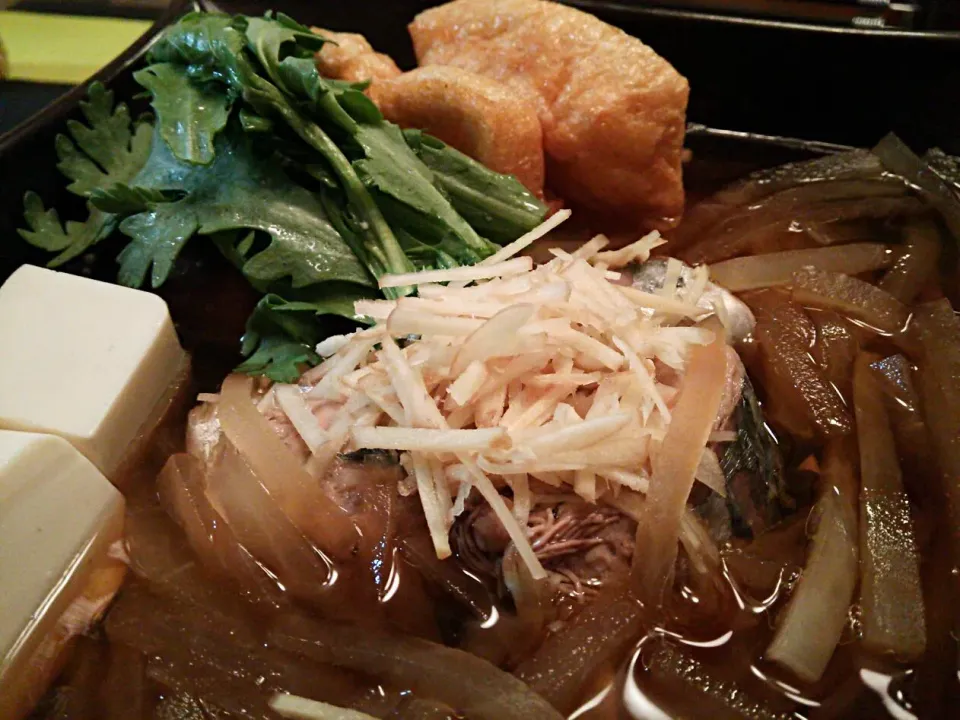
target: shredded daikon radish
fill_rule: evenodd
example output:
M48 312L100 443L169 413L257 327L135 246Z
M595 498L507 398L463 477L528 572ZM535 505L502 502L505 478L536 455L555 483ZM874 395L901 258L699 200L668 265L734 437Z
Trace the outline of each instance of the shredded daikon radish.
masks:
M572 214L569 209L561 209L537 227L510 243L479 263L482 266L491 266L511 258L525 249L530 245L546 235L568 219Z
M451 554L449 536L454 518L464 512L468 499L489 504L534 577L546 577L526 535L530 509L538 501L530 487L530 477L556 488L555 494L613 506L632 517L640 517L645 493L655 491L651 460L671 425L671 410L693 349L713 341L713 331L688 324L712 314L694 304L706 286L705 272L695 273L685 287L679 289L680 264L668 262L667 292L654 294L608 282L615 274L606 268L646 258L661 240L655 232L618 251L601 251L608 240L600 235L576 252L557 251L548 263L534 267L531 258L514 256L570 215L564 211L477 266L385 277L383 287L417 285L420 295L392 301L357 301L354 311L375 320L373 327L323 342L321 350L334 353L300 379L300 388L279 386L264 397L271 413L279 407L314 453L307 466L316 478L340 452L364 448L400 451L406 475L397 489L404 495L418 494L438 557ZM709 442L730 441L729 434L713 433ZM334 413L318 411L319 400ZM512 491L512 508L503 498ZM664 364L671 372L658 378Z
M645 474L640 474L623 470L604 470L599 474L605 479L628 488L636 492L646 493L649 488L649 477Z
M448 390L450 398L459 406L465 405L483 385L489 376L485 363L475 359L455 380Z
M529 486L529 480L526 473L504 476L510 485L513 492L513 510L518 523L522 527L527 527L532 504L532 495Z
M506 429L494 428L468 430L430 429L394 427L372 427L370 428L354 428L352 432L353 439L359 449L414 450L429 452L453 452L486 450L492 447L499 441L508 440Z
M678 260L670 257L667 261L664 279L662 286L655 292L665 297L676 297L678 294L678 286L682 272L682 263Z
M486 265L464 266L452 269L430 270L412 273L394 274L384 274L379 281L379 288L385 288L398 287L428 283L450 282L457 281L473 281L522 274L532 269L532 259L528 257L511 259L494 265Z
M444 559L452 554L449 544L449 534L448 525L437 491L436 483L433 477L429 459L423 453L410 453L418 492L438 559Z
M290 420L296 430L312 453L316 452L327 440L327 434L318 423L316 418L304 401L303 395L298 387L291 385L279 384L273 387L277 403Z
M617 250L597 253L592 259L597 262L606 264L609 268L620 268L638 262L642 263L648 260L653 249L667 243L661 237L659 231L655 230L635 242Z
M610 240L604 235L601 234L596 236L572 253L571 257L579 259L588 260L593 257L601 250L609 244Z
M574 478L574 492L588 502L595 503L597 499L597 492L596 473L588 470L576 470Z
M350 340L349 335L335 335L327 338L317 344L316 349L317 354L325 358L334 354L345 346Z

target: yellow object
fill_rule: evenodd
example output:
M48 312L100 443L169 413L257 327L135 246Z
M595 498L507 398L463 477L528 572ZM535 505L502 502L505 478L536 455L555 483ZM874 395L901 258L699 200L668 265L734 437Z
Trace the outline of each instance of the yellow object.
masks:
M70 84L81 83L118 56L151 27L150 21L95 17L86 17L13 11L0 11L0 35L6 48L8 80Z

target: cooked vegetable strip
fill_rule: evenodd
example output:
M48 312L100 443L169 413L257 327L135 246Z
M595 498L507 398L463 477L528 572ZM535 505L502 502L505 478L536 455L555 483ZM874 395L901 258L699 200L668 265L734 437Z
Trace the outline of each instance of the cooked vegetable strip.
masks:
M927 219L916 219L907 225L905 231L905 245L900 256L881 280L878 286L903 303L910 303L918 296L928 281L935 276L940 253L940 235L935 223Z
M885 406L889 414L899 453L902 467L921 469L931 467L936 462L932 438L924 419L921 400L914 379L913 368L903 355L895 355L870 364L877 380L888 401ZM945 397L943 402L950 402Z
M919 371L919 386L924 405L926 421L933 439L939 462L939 469L952 523L952 536L954 540L954 563L960 559L960 484L957 480L960 476L960 322L947 299L920 305L915 308L915 322L923 353Z
M904 491L895 445L881 391L869 367L872 357L861 353L855 365L854 392L861 468L860 529L862 640L864 646L875 652L890 653L905 659L916 658L923 653L926 643L925 612L919 573L919 560L909 500Z
M543 699L517 679L479 658L464 652L410 637L391 635L327 621L313 621L293 617L280 621L268 632L268 642L277 647L303 655L316 661L369 674L393 686L415 688L475 720L559 720L563 717Z
M733 681L722 669L706 664L665 638L655 638L643 645L633 667L647 673L651 681L673 697L682 697L686 699L686 706L712 718L750 718L754 720L793 720L795 713L781 711L763 698L749 694L741 683Z
M642 627L642 607L628 592L612 587L602 599L589 605L570 627L563 632L553 634L534 655L517 669L516 675L555 707L568 714L577 708L575 704L583 684L597 667L617 660L619 655L637 639Z
M358 448L405 450L417 450L425 452L454 452L477 451L490 449L500 441L508 439L504 428L495 428L471 430L441 430L406 428L377 427L379 428L354 428L352 432L353 439Z
M672 582L681 521L704 447L708 440L721 402L726 368L725 341L722 332L718 332L713 342L705 346L697 346L692 349L687 370L667 433L653 463L653 477L637 530L637 547L644 549L634 555L633 574L642 600L652 605L661 605Z
M339 707L326 703L286 693L279 693L269 700L269 707L280 716L300 720L376 720L373 716L357 711Z
M518 254L538 240L544 237L561 224L570 218L572 212L566 208L557 212L538 226L500 249L492 255L482 260L479 264L485 266L494 265L505 261Z
M775 635L766 653L767 658L785 667L805 682L817 682L822 676L848 621L848 613L858 577L857 479L852 455L855 450L847 440L832 440L826 445L822 470L820 496L815 512L819 513L818 523L803 573L778 624Z
M809 436L815 433L825 438L851 433L853 423L849 412L833 387L828 383L810 355L811 345L815 335L815 327L799 305L788 302L775 302L766 307L754 306L758 311L755 335L760 348L760 361L764 385L769 399L771 419L797 435Z
M253 379L238 375L231 375L224 381L220 401L217 405L217 416L227 437L250 464L261 483L302 532L325 551L336 557L349 557L358 539L357 530L345 512L326 496L301 466L255 407L251 394Z
M804 250L793 250L733 259L710 265L710 279L729 290L737 292L779 285L790 284L794 272L810 265L820 270L854 275L887 267L894 261L894 255L890 248L878 243L862 243L833 247Z
M380 278L380 288L386 288L400 287L412 283L419 284L458 281L469 281L523 274L532 268L532 259L528 257L510 259L495 265L459 268L447 270L439 270L397 275L385 275Z
M858 319L884 332L897 333L903 330L909 317L908 309L893 296L875 286L847 275L810 268L804 268L795 273L793 279L793 299L800 304L834 310Z

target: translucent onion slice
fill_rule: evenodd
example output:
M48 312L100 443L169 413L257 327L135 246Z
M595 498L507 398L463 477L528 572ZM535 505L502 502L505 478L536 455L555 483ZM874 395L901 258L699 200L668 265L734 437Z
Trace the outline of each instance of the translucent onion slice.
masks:
M873 356L861 354L856 361L854 376L854 395L861 466L860 529L862 644L871 651L892 654L905 660L922 656L926 643L925 611L919 571L919 560L910 503L904 490L896 449L881 391L870 369Z
M226 436L252 469L259 481L297 528L321 549L336 558L346 559L352 556L359 539L358 531L347 514L323 493L319 483L308 474L252 403L252 378L235 374L224 379L217 415Z
M440 701L472 720L560 720L563 716L521 681L479 658L462 651L414 638L381 633L364 628L291 616L280 620L268 632L267 641L269 645L304 656L315 661L365 673L396 687L411 688L415 692Z
M790 284L794 272L806 266L812 266L818 269L854 275L891 266L895 256L888 246L877 243L858 243L832 247L785 251L732 259L715 264L710 267L710 274L713 281L731 291L737 292L779 285Z
M583 687L600 666L619 660L619 656L637 640L643 626L642 606L624 589L609 588L606 594L586 607L563 632L553 634L535 654L518 667L515 674L534 691L566 714L576 709L576 703L583 692Z
M637 547L645 550L634 554L633 574L642 600L653 605L662 604L664 592L671 586L678 549L681 522L704 448L707 443L723 397L726 368L726 349L724 332L718 331L713 342L705 346L694 346L691 352L688 367L667 433L653 462L653 476L637 529Z
M833 440L826 445L821 482L820 517L807 562L797 588L793 592L786 610L780 617L775 636L767 650L766 657L791 671L805 682L815 682L820 679L835 650L849 616L849 610L858 575L857 480L852 461L853 449L847 440Z
M907 308L892 295L871 284L843 274L823 271L808 267L797 271L793 278L793 300L801 305L834 310L860 320L875 328L888 333L899 333L906 325L909 315Z

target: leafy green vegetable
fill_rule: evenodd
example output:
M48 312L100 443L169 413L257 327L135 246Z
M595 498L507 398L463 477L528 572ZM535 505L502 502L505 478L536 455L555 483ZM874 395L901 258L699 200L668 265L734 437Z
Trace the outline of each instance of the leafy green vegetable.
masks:
M293 382L299 376L302 364L315 365L319 359L313 348L319 340L316 323L310 313L289 310L287 301L276 295L266 295L260 301L248 321L241 349L247 360L238 367L238 371L253 374L262 374L277 382Z
M67 122L70 136L57 135L56 148L60 161L57 168L73 182L67 187L71 192L88 198L101 187L125 182L135 175L143 165L150 151L151 141L151 128L148 122L132 122L129 111L123 103L113 106L113 93L99 83L90 85L89 100L81 103L81 110L89 126L73 120ZM113 233L120 220L110 211L105 212L90 206L88 217L83 222L69 221L63 226L55 209L45 210L42 200L33 192L25 196L25 219L29 229L18 232L30 244L47 251L60 253L47 264L51 267L56 267L73 259Z
M514 177L497 173L437 139L418 130L405 130L404 135L407 142L433 174L436 185L445 192L455 209L480 234L494 241L506 243L533 229L543 221L547 207Z
M313 347L323 334L317 316L333 313L354 319L353 301L378 296L374 280L384 274L476 263L497 249L488 238L509 242L541 221L547 209L513 179L495 174L435 140L391 125L363 93L366 85L322 78L313 58L325 40L285 15L268 13L262 18L195 12L168 28L147 54L150 65L134 75L149 94L157 120L132 122L129 111L101 86L94 85L82 110L87 124L70 123L70 137L57 138L60 168L70 181L70 190L89 199L90 211L86 221L62 224L56 210L46 210L36 194L25 197L26 241L57 254L51 265L70 260L118 230L130 238L119 257L119 281L132 286L161 285L169 276L183 247L198 235L214 246L265 296L250 319L242 345L249 358L240 369L290 381L296 377L300 364L317 362ZM385 294L397 298L413 288L391 288Z
M122 102L114 107L114 94L99 83L90 85L88 100L79 104L88 125L72 120L68 121L67 126L72 140L64 135L57 135L56 148L60 161L57 168L73 182L67 187L71 192L86 197L95 189L129 180L142 166L150 150L151 128L147 122L132 122L128 108Z
M151 283L154 288L163 284L184 244L196 233L207 235L233 229L261 230L273 238L265 249L246 248L241 269L254 286L264 291L273 283L289 278L294 288L335 280L371 285L370 276L327 220L319 198L289 178L269 157L256 155L248 138L238 129L229 129L217 139L215 159L210 166L198 166L178 160L166 144L158 139L147 163L131 184L141 192L178 191L184 194L181 200L157 204L154 208L126 218L119 228L133 240L121 254L120 282L138 288L152 267Z
M52 268L75 257L91 246L103 239L115 229L116 222L113 216L92 208L87 220L83 222L69 221L63 226L55 209L46 210L41 199L36 193L28 192L24 200L24 214L29 230L19 229L19 234L31 245L50 252L61 253L48 263Z
M226 92L211 83L202 86L194 82L175 65L168 63L157 63L134 74L134 79L151 93L153 107L157 114L157 124L162 138L177 158L184 161L199 164L210 164L214 157L214 140L227 124L232 102Z
M249 357L237 371L264 375L277 382L293 382L300 376L303 364L314 365L318 360L314 348L323 335L316 319L317 315L334 314L353 316L353 303L357 300L371 297L371 293L363 287L339 284L334 288L327 288L324 293L311 297L306 293L301 300L288 301L276 294L265 295L258 304L250 318L242 342L242 352Z

